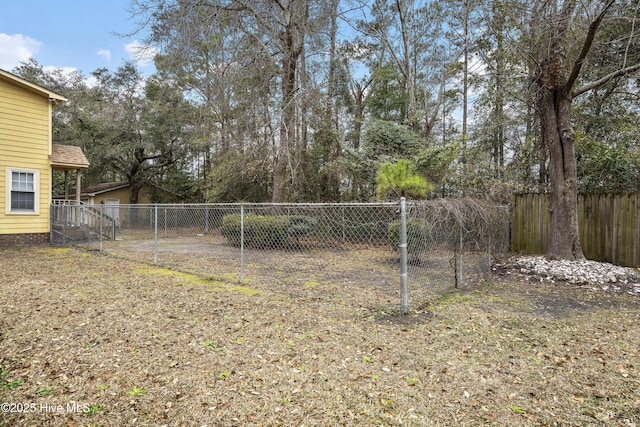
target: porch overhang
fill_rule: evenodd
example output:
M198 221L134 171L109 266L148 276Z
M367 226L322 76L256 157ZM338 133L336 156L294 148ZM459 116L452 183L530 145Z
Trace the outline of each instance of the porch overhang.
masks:
M80 190L81 188L81 169L85 169L89 167L89 163L86 157L80 148L81 147L57 144L52 144L52 151L50 156L51 166L52 170L64 171L64 198L67 199L68 195L68 184L67 180L69 171L76 170L76 193L75 198L77 203L80 204L81 200Z
M67 171L72 170L85 169L89 167L89 163L81 148L80 147L57 144L52 144L52 153L50 157L52 170L56 170Z

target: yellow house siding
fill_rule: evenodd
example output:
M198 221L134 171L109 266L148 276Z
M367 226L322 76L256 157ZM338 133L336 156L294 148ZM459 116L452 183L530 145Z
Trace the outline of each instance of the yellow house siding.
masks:
M89 198L88 203L91 204L105 204L107 199L118 199L120 204L130 204L130 187L128 186L115 190L113 190L98 194ZM151 204L151 199L150 192L147 186L145 186L139 191L138 198L138 204Z
M94 204L99 204L106 203L105 199L118 199L120 204L129 204L129 187L127 187L99 194L96 195L94 199Z
M32 137L40 137L43 133L48 134L50 120L49 109L49 103L48 99L42 96L23 90L4 81L0 81L0 93L2 97L2 101L0 105L0 119L4 124L4 130L8 135L19 138L20 140Z
M138 203L141 204L150 204L151 202L151 197L150 190L149 188L145 186L140 191L138 197Z
M49 233L49 209L51 189L50 149L51 143L51 106L47 97L22 88L4 80L0 80L0 234L37 233ZM38 183L36 181L37 213L12 213L7 205L8 179L7 173L12 170L38 171Z

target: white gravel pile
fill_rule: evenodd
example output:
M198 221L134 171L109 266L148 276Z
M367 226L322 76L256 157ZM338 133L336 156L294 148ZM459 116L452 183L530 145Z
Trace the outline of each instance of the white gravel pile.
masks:
M589 286L595 289L628 293L634 295L640 295L640 269L622 267L607 263L586 260L582 261L548 260L543 256L520 256L511 260L511 268L524 275L530 276L541 281L563 282L583 286Z

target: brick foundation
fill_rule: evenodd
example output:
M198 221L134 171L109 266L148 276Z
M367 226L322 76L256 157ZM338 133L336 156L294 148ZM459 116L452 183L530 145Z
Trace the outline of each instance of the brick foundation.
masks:
M19 245L24 246L49 244L50 234L48 233L26 233L24 234L0 234L0 246L15 246Z

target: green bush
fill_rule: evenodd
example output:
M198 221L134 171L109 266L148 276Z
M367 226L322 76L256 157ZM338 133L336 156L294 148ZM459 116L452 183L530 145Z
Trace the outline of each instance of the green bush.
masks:
M249 229L245 239L248 237L248 241L245 240L248 245L259 248L271 248L282 247L287 243L289 235L290 221L288 217L284 216L249 216L245 218L245 232L247 231L246 226L246 220L249 219Z
M407 219L407 252L416 255L426 251L428 247L428 243L431 238L431 229L429 225L426 221L417 219ZM388 242L397 250L401 242L400 235L400 229L401 225L400 221L394 221L388 224Z
M290 223L289 231L289 235L296 238L313 234L318 224L318 219L314 217L301 215L293 215L289 217Z
M220 230L221 234L225 237L230 244L234 246L240 246L241 238L241 216L238 214L231 214L229 215L225 215L222 219L222 224Z
M273 248L282 247L288 244L290 236L296 238L312 234L317 224L317 219L312 217L304 216L263 216L250 214L244 217L244 245L257 248ZM240 246L241 240L241 218L239 214L232 214L230 215L225 215L222 220L221 233L228 241L231 245Z

